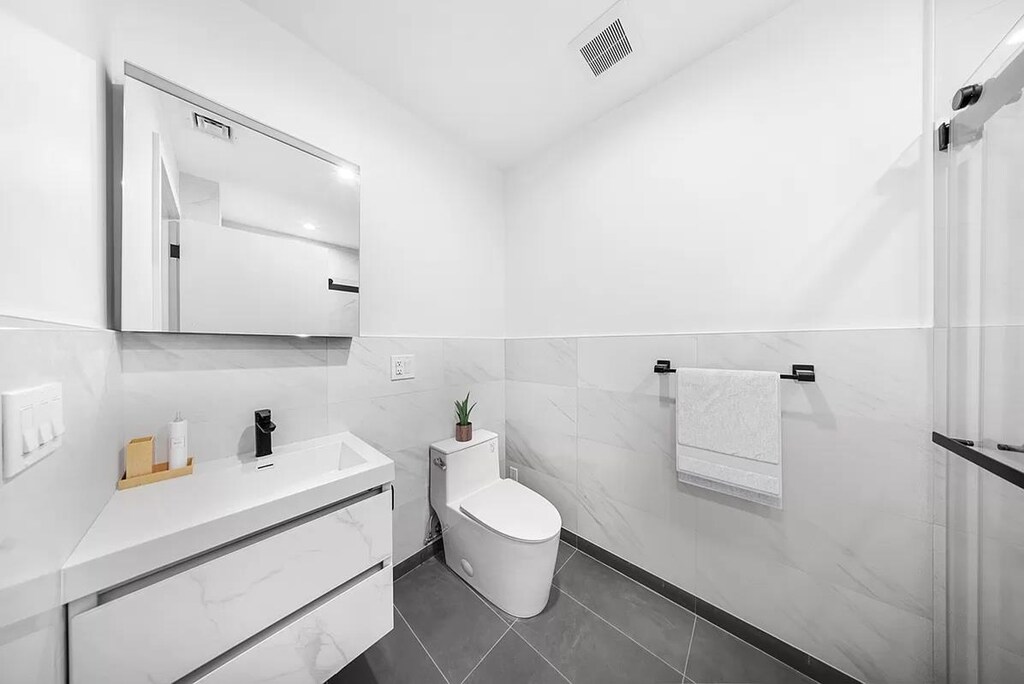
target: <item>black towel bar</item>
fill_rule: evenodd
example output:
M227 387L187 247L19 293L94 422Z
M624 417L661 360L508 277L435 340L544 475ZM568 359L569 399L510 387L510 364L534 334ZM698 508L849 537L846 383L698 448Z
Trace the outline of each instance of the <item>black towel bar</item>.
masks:
M332 279L328 278L328 289L330 290L357 293L360 291L358 286L335 283Z
M808 364L793 364L791 374L780 374L780 378L795 380L799 382L815 382L816 380L814 365ZM677 369L671 367L671 360L660 359L655 362L654 372L658 374L676 373Z

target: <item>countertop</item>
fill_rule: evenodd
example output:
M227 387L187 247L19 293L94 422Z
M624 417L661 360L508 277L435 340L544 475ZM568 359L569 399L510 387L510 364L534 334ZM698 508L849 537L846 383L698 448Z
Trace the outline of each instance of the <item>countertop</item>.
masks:
M112 587L389 482L394 479L394 464L386 456L348 432L276 448L274 455L261 458L225 458L196 464L192 475L115 492L62 568L62 598L65 603Z

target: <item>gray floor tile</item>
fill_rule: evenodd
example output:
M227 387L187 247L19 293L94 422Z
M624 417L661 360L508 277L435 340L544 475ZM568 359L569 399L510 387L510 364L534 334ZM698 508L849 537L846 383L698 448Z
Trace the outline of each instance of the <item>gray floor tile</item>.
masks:
M574 600L553 587L547 607L541 614L533 618L517 621L512 629L533 646L563 674L572 681L580 684L629 683L657 684L671 682L678 684L683 676L642 648Z
M444 684L444 679L401 617L396 613L394 617L394 629L387 635L329 680L329 684Z
M566 680L515 632L510 630L487 656L466 681L466 684L566 684Z
M685 674L699 684L813 684L813 681L752 646L702 619L698 618Z
M395 583L395 604L445 675L453 683L461 682L507 629L508 625L480 600L478 596L441 562L432 558Z
M696 617L693 613L652 592L639 584L583 553L576 553L555 576L555 586L579 601L646 648L682 672L684 668Z
M575 548L567 544L564 541L560 541L559 544L555 567L555 572L558 572L564 565L567 560L576 552Z

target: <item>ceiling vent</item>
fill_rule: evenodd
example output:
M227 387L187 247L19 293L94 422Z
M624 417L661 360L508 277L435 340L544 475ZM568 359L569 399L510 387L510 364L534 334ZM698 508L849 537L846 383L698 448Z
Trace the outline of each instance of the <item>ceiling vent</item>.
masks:
M231 141L232 135L230 126L207 116L194 112L193 119L195 129L200 132L225 141Z
M592 39L586 43L580 48L580 52L596 78L627 56L633 52L632 47L619 19L615 19L612 23L602 30Z

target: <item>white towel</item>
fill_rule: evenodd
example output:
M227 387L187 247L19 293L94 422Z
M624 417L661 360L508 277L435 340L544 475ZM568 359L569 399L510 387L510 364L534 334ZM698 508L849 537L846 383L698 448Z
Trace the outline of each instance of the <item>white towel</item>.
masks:
M698 369L679 369L678 374L677 411L677 476L680 481L772 506L781 507L782 485L780 385L779 374L771 372Z

